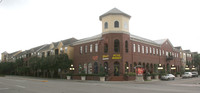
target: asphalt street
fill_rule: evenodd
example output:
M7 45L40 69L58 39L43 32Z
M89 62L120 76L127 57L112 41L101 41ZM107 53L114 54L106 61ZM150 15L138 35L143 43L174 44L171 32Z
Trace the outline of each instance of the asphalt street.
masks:
M104 82L96 81L86 81L74 80L56 79L52 79L36 78L32 77L12 76L7 76L5 77L0 77L0 93L200 93L200 78L195 78L185 79L177 78L173 81L165 81L155 80L142 82L128 81L108 81Z

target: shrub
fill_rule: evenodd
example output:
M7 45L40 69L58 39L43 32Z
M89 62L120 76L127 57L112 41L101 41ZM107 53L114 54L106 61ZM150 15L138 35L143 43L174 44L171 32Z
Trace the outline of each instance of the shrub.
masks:
M128 72L130 73L125 74L125 76L136 76L136 73L132 72Z

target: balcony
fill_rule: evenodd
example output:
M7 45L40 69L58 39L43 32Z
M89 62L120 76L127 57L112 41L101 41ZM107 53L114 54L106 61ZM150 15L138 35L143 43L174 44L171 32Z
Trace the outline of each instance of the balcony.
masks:
M173 60L173 56L166 56L166 61L168 61Z

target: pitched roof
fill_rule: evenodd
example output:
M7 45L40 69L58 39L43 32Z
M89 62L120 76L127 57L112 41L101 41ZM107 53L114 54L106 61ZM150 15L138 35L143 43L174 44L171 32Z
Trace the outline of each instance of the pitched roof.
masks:
M191 51L189 50L183 50L187 53L191 53Z
M72 45L77 45L86 43L96 41L101 39L102 35L103 34L100 34L90 37L79 40L73 43Z
M130 35L130 37L133 41L134 40L147 43L152 44L158 46L158 45L155 41L148 39L138 36L134 35Z
M179 50L182 49L181 46L176 46L178 47L174 47L174 48Z
M166 41L168 40L166 39L161 39L159 40L154 40L156 43L161 45Z
M59 44L59 42L54 42L52 43L54 46L55 49Z
M51 44L47 44L40 50L38 51L43 51L48 50Z
M64 40L60 41L62 42L64 46L67 46L73 43L74 42L79 41L75 38L72 38Z
M102 20L102 17L109 15L123 15L129 18L131 17L131 16L123 12L116 8L114 8L110 10L99 17L100 20Z

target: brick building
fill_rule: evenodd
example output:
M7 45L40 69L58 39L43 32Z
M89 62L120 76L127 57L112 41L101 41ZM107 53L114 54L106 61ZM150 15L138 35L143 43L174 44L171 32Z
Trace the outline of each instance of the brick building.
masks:
M128 72L134 72L135 70L135 66L139 65L143 66L146 72L149 72L153 74L155 65L159 64L165 69L170 68L170 72L173 73L180 71L181 62L180 57L179 51L175 49L171 43L168 39L165 39L153 41L148 39L133 35L129 33L129 21L131 17L131 16L115 8L100 16L100 21L102 21L102 33L98 35L80 40L74 43L73 42L74 51L74 55L76 58L74 59L75 73L81 73L81 69L85 71L85 73L90 74L94 73L95 74L99 73L99 67L103 67L105 72L107 73L109 77L108 80L119 79L123 79L123 75Z

